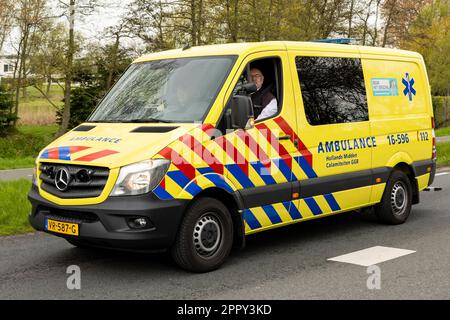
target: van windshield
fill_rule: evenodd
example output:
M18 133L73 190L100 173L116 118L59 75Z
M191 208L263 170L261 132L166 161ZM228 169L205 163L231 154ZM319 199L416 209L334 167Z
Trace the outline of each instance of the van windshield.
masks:
M132 64L102 101L90 117L88 122L191 122L202 121L213 103L225 80L228 75L235 60L235 56L215 56L209 57L183 58Z

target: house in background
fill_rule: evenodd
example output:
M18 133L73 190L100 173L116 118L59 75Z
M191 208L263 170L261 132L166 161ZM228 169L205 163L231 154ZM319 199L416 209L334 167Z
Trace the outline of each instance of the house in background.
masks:
M11 55L0 55L0 78L11 78L13 77L16 60L16 57Z

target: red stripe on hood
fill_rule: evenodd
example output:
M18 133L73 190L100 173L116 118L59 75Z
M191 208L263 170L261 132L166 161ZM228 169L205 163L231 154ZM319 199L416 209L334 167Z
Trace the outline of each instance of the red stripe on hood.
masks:
M86 155L73 161L83 161L87 162L96 160L113 154L119 153L119 152L111 150L103 150L98 152L97 152Z

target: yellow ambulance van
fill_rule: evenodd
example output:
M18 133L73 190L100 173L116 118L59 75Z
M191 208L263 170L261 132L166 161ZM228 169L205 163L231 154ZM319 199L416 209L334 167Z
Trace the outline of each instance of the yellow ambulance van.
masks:
M373 208L380 222L399 225L408 219L413 204L419 203L419 193L431 184L435 176L436 158L433 113L428 80L423 58L415 52L329 43L297 42L263 42L192 47L150 54L135 60L86 121L42 150L36 161L35 175L29 197L33 207L28 220L34 228L63 238L75 246L112 248L125 250L148 251L170 249L174 259L182 268L196 272L210 271L222 265L233 247L243 247L247 235L303 221L367 207Z

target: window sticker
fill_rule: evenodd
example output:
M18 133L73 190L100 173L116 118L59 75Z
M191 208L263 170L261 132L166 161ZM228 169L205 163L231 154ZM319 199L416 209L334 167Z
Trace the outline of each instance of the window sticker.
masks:
M406 73L406 77L404 78L402 78L402 82L405 87L404 92L403 90L404 96L409 96L409 101L412 102L413 100L413 94L414 96L416 95L416 91L413 86L414 86L415 82L414 78L410 77L409 73Z
M373 96L398 96L398 91L397 80L394 78L376 78L372 79L372 84Z

